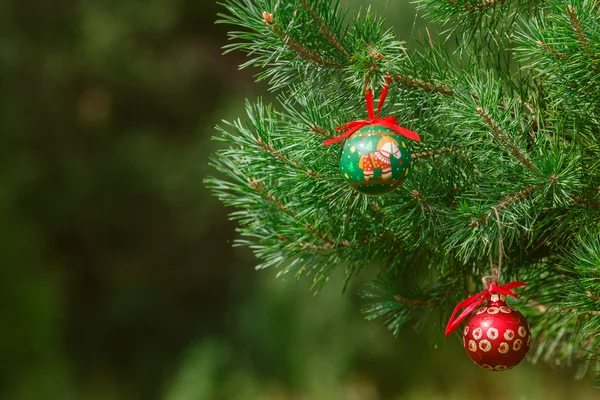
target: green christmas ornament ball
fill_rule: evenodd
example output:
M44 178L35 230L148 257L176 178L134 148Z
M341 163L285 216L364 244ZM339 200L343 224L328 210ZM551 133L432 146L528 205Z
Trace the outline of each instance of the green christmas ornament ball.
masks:
M380 195L390 192L403 183L409 172L411 160L411 153L407 145L407 139L388 128L376 125L367 125L356 131L345 141L340 160L340 170L342 175L352 188L367 195Z

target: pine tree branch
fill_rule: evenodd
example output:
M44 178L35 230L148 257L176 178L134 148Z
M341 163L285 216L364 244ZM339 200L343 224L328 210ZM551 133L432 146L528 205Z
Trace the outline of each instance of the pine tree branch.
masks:
M492 132L497 138L499 143L504 145L508 147L516 157L520 160L522 164L531 169L535 169L535 167L515 145L511 143L510 139L507 133L491 118L487 112L478 106L477 111L482 118L490 128Z
M563 308L555 307L542 304L533 300L528 300L528 306L542 313L559 313L576 314L578 310L571 308L566 308L568 309ZM595 316L600 315L600 310L595 310L582 313L578 314L585 315L591 315ZM589 291L585 294L589 297L593 296ZM599 302L600 297L599 300L594 300Z
M575 196L574 199L575 202L581 205L587 206L600 209L600 202L587 199L580 196Z
M394 80L400 83L406 87L410 89L421 89L429 93L438 93L450 96L454 95L453 91L447 86L439 86L429 82L425 82L417 79L408 79L407 77L399 75L394 75Z
M570 5L568 5L568 9L570 22L573 28L577 35L578 40L586 54L590 57L591 63L591 67L597 72L599 71L598 64L597 66L598 58L597 57L590 48L590 42L584 33L582 29L581 24L578 18L574 8Z
M568 9L570 21L572 26L578 37L578 39L584 49L588 55L592 55L589 48L589 42L582 30L581 26L574 9L571 5L568 5Z
M413 200L417 203L421 204L425 212L430 212L432 207L431 203L418 191L415 188L411 193Z
M530 196L537 191L542 190L547 184L541 184L537 186L530 186L526 188L515 194L509 196L503 201L497 205L491 208L490 212L486 213L477 220L472 220L469 226L473 228L477 227L482 223L487 223L490 218L495 215L495 211L500 211L508 207L512 204L524 199ZM552 175L550 178L550 182L554 182L558 179L556 175Z
M560 60L566 61L570 59L571 58L566 55L561 53L555 49L549 48L551 47L541 41L537 40L539 41L536 41L536 45L555 56L555 58L559 59Z
M275 21L272 14L264 10L263 15L263 20L280 38L288 47L304 58L313 62L321 67L332 68L342 68L344 67L331 60L326 59L302 45L294 39L288 36L281 27Z
M307 0L300 0L300 4L310 13L311 17L319 27L322 34L332 46L333 46L341 53L349 59L350 55L346 49L342 45L335 35L327 26L324 21L315 11L311 5L309 5Z
M277 239L282 242L291 243L293 243L302 250L311 250L326 251L331 250L332 247L328 245L322 246L313 245L307 244L303 242L295 243L293 241L286 237L281 235L277 235Z
M430 300L411 299L398 295L394 295L393 298L400 303L408 304L414 306L427 306L435 304L437 304L437 302Z
M253 137L254 141L262 148L267 152L280 161L285 164L292 165L296 169L304 173L308 176L315 178L323 178L322 174L312 171L313 170L303 168L300 164L296 162L291 160L283 154L274 148L269 144L265 142L259 137Z
M357 247L371 243L381 239L396 239L395 235L390 233L374 235L375 236L363 236L360 241L355 242L351 242L347 240L343 240L337 242L331 239L325 234L316 229L310 224L305 224L304 227L312 236L322 241L324 245L314 245L301 242L295 244L302 249L307 249L328 251L352 246ZM265 186L260 182L253 178L248 178L248 185L263 197L268 202L287 215L295 219L291 212L286 206L267 191ZM282 235L276 235L277 239L284 242L294 243L294 241Z
M285 205L278 200L273 196L268 193L264 185L260 182L253 178L248 178L248 185L258 193L264 198L271 204L281 211L287 214L290 212Z
M448 147L440 149L418 153L415 153L411 154L411 159L416 160L426 158L448 152L454 152L459 150L460 149L459 145L454 147Z
M332 138L335 136L333 135L325 129L319 126L317 126L315 125L310 128L311 131L322 136L326 138Z
M536 116L536 114L532 106L532 105L527 102L523 102L522 100L519 100L525 107L529 112L531 117L531 130L527 135L528 142L531 146L534 142L535 144L536 137L539 127Z
M504 5L506 0L499 0L501 1L493 0L488 0L482 3L472 4L468 2L461 5L466 10L472 13L478 11L480 12L489 7L495 6L497 4ZM461 6L454 0L448 0L448 3L454 6Z
M348 241L344 241L337 244L337 245L325 235L313 228L309 223L304 226L308 232L325 243L325 245L318 246L306 244L302 242L298 243L301 248L306 249L330 250L336 247L343 247L351 245ZM290 210L280 201L270 194L268 192L263 184L255 179L251 178L248 181L249 186L258 193L271 204L287 215L293 216ZM294 242L282 235L277 235L277 238L282 241Z

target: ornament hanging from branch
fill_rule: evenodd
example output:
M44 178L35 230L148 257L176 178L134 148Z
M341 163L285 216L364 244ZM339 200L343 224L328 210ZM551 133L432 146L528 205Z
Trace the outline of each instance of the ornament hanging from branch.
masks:
M373 93L369 86L366 90L366 102L369 119L353 121L339 126L336 131L346 131L341 135L324 142L326 146L337 142L346 139L340 158L340 170L342 175L352 188L367 195L379 195L387 193L403 183L409 173L410 168L411 156L406 139L421 141L418 134L400 126L394 116L378 117L387 96L391 79L388 75L385 85L382 89L377 112L374 112Z
M524 316L514 308L506 305L506 296L519 297L512 289L521 286L526 286L525 282L513 282L499 286L493 281L488 283L485 290L470 297L457 305L448 323L445 333L447 335L454 331L469 314L474 313L467 322L463 331L463 344L468 355L476 364L489 371L502 371L510 369L519 364L525 357L530 349L532 338L528 324ZM464 308L463 312L456 318L456 313ZM479 307L486 301L485 306Z
M457 305L446 327L445 334L448 335L457 328L464 319L474 312L467 322L463 331L463 345L468 355L476 364L489 371L502 371L511 369L520 363L526 356L531 346L532 340L529 326L524 316L512 306L507 306L506 301L507 296L519 297L512 289L528 285L523 282L517 281L498 286L502 270L503 244L501 233L501 223L498 210L494 208L498 226L498 267L494 266L490 252L491 275L482 278L487 289L464 300ZM460 309L464 309L457 318L456 315ZM486 302L485 306L481 307Z

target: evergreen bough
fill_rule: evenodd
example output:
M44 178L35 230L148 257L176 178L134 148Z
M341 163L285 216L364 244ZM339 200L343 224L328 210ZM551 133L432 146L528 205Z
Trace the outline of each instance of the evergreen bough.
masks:
M250 59L243 65L262 68L257 80L266 80L278 96L278 106L247 102L247 121L226 122L218 128L225 147L212 156L212 164L225 176L206 179L215 194L227 205L236 208L231 216L239 222L240 244L251 247L261 262L258 268L277 267L282 275L311 276L317 288L326 282L333 269L345 268L348 281L366 265L376 265L380 272L365 293L367 318L382 317L394 334L409 320L420 325L431 315L442 327L456 303L482 288L480 280L503 254L503 281L525 280L520 307L529 320L536 342L530 358L566 365L578 364L580 376L589 370L598 377L600 339L600 2L584 0L416 0L429 19L447 28L438 37L427 32L421 37L419 50L408 51L380 17L370 10L354 13L329 0L227 0L220 22L235 25L227 51L245 51ZM365 81L378 93L388 73L394 80L382 115L396 115L401 125L420 133L423 143L412 143L414 168L403 186L383 197L368 197L351 190L338 171L339 145L323 146L321 142L337 135L335 128L343 123L365 117L364 101Z

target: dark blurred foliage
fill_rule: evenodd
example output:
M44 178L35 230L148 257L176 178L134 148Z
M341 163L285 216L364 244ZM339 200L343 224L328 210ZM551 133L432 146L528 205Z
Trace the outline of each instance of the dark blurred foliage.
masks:
M221 119L242 116L243 97L266 93L266 85L253 83L252 71L238 71L241 54L221 55L228 26L213 24L220 7L210 0L6 0L0 3L0 291L0 309L3 328L0 332L0 398L9 400L52 399L202 400L207 399L312 399L443 398L439 393L452 392L452 398L475 398L490 385L501 391L504 384L472 368L457 343L443 351L433 349L434 337L421 338L409 332L402 339L394 340L380 323L363 321L355 286L342 296L340 283L333 282L317 297L313 297L306 282L274 281L274 271L253 272L254 258L232 248L235 227L226 217L227 210L211 197L201 181L212 171L206 158L215 149L213 126ZM562 377L549 392L541 392L543 377L524 367L513 375L529 393L553 393L563 399L578 383ZM414 10L382 0L376 5L402 11L390 16L407 35L411 33ZM455 358L466 368L453 368Z
M214 2L192 1L133 0L79 1L72 0L18 1L0 3L0 100L2 180L3 250L3 293L9 296L7 315L17 314L3 324L16 327L14 339L1 341L16 353L5 360L2 378L9 388L43 359L64 355L73 363L74 380L83 383L114 379L141 390L139 398L150 398L179 351L199 333L224 331L223 320L234 264L231 250L232 226L225 221L223 207L208 206L211 202L201 180L206 176L210 129L224 97L252 83L251 73L237 73L238 56L221 57L221 47L226 39L226 27L214 24L218 7Z

